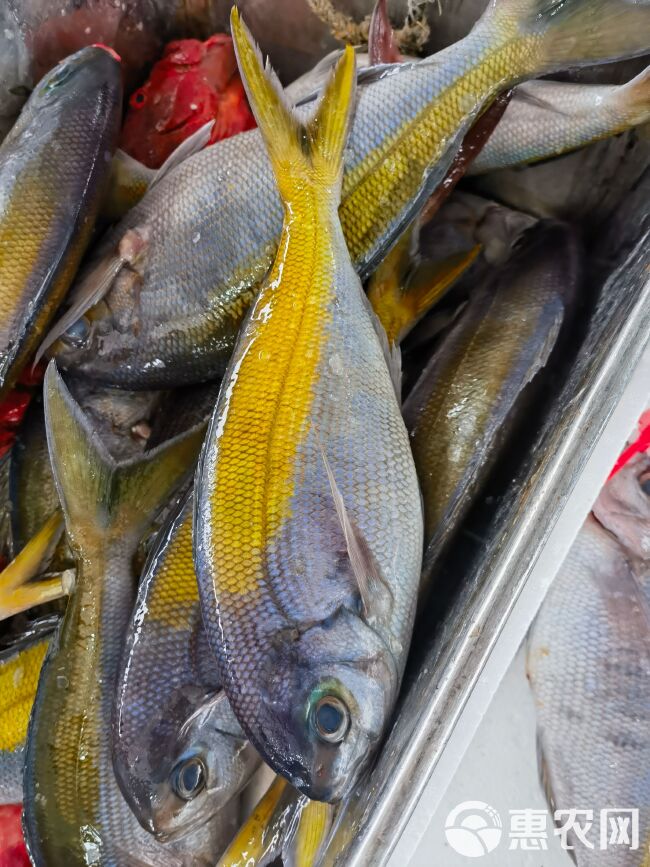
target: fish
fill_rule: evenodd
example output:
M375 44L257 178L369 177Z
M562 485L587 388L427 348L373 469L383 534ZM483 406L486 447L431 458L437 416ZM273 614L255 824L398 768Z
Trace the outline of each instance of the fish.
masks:
M409 434L424 503L425 550L422 574L423 588L429 583L437 563L507 441L508 435L525 405L525 389L547 363L575 306L580 276L580 252L571 230L558 223L537 226L505 267L497 271L493 278L472 294L467 307L439 345L401 408Z
M11 524L14 551L20 552L59 508L59 499L51 468L46 435L43 401L38 397L32 401L28 409L9 459L9 477Z
M382 735L395 700L409 643L422 546L419 490L389 362L386 337L370 309L351 261L336 213L354 79L354 52L348 48L335 68L313 118L304 125L287 109L273 76L265 74L247 31L234 9L231 26L242 76L253 112L265 138L286 212L278 256L242 330L212 418L195 481L194 556L204 622L226 693L242 728L267 763L311 799L334 801L344 796L368 765Z
M309 799L295 790L282 777L276 777L218 862L218 867L258 867L275 862L280 857L285 867L313 867L317 862L331 826L334 810L331 805Z
M247 742L223 692L201 618L192 553L192 527L193 497L190 489L160 532L142 576L118 675L113 752L115 774L125 798L142 826L162 840L176 839L209 822L215 831L223 826L221 810L238 795L258 767L261 759ZM234 829L230 833L221 849L233 837Z
M156 513L191 472L204 434L200 427L139 458L116 463L107 452L51 362L44 381L46 427L53 472L62 505L69 542L77 562L76 585L59 628L50 645L42 669L28 731L24 784L25 796L24 828L27 845L33 865L123 865L127 863L169 863L169 851L140 827L120 793L113 771L110 738L117 672L136 589L131 563L139 541ZM180 861L176 852L171 863L208 863L190 837L185 844L191 847Z
M239 76L231 37L220 33L211 36L204 42L194 39L171 42L166 46L162 56L153 67L146 82L131 95L120 138L120 148L147 167L158 169L183 140L210 121L214 122L208 145L251 128L254 123Z
M645 453L636 456L606 484L565 558L530 629L526 643L526 670L535 703L539 767L543 785L553 810L586 809L593 810L593 825L588 834L596 850L587 850L571 831L567 842L575 847L572 855L578 866L607 864L616 867L634 867L646 861L650 836L650 809L647 768L650 762L650 743L646 725L650 693L650 457ZM601 822L601 810L609 808L614 816L622 807L639 809L639 850L619 845L600 852L599 841L612 830Z
M529 82L516 89L513 100L485 146L468 170L468 174L482 174L496 170L535 162L572 151L650 121L650 66L625 85L593 85L547 81Z
M98 275L88 289L86 342L72 346L63 338L52 350L61 367L82 375L131 388L162 388L222 377L243 317L273 261L282 227L282 208L259 131L253 130L221 142L189 158L157 184L98 245L93 262ZM646 50L650 6L617 0L569 0L561 4L547 0L500 0L491 4L470 35L442 53L422 61L370 68L359 83L354 120L346 152L340 216L353 261L363 280L371 273L446 174L462 138L484 106L501 91L526 78L562 68L638 54ZM143 240L137 262L122 253L121 245L136 232ZM97 286L107 293L98 303ZM303 118L310 112L310 104L302 106Z
M109 175L110 158L116 145L120 119L122 91L120 64L108 51L93 46L76 53L53 69L32 93L20 117L0 147L0 308L3 317L0 333L0 399L4 399L41 340L69 286L90 237L99 203Z
M23 802L23 779L24 755L28 724L42 665L51 636L59 621L59 617L51 615L34 621L22 635L0 651L0 805Z

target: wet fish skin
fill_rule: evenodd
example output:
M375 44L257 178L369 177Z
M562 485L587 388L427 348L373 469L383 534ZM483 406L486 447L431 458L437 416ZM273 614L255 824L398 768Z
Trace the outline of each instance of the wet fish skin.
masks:
M645 497L645 533L650 532L650 497L640 489L639 479L650 470L648 455L633 460L624 477L615 477L618 514L611 513L610 481L596 503L596 511L616 519L603 525L593 513L587 518L547 595L527 638L527 675L535 698L540 766L547 794L553 801L555 809L565 810L578 806L593 810L594 824L588 835L596 847L592 852L575 840L574 858L579 867L638 867L645 860L650 829L650 797L647 770L650 760L650 742L646 725L650 700L650 595L648 591L650 559L639 559L637 545L627 545L636 528L626 528L628 516L640 527L638 504ZM599 851L600 809L624 806L639 809L639 851L622 845Z
M151 191L106 238L96 255L111 258L128 230L146 228L150 239L140 262L123 268L103 301L88 314L93 326L83 347L59 345L55 354L63 366L85 375L128 387L168 387L222 376L242 319L272 262L282 225L282 208L258 131L253 131L221 143L187 160ZM444 178L457 145L485 102L506 86L534 74L624 54L639 53L648 46L640 34L647 33L649 9L643 4L628 4L621 0L571 0L549 19L544 0L503 0L493 3L469 36L432 59L387 67L382 74L375 71L358 90L355 118L348 146L340 214L349 249L359 273L366 276L414 216L422 200ZM218 204L214 202L213 190L220 189Z
M235 16L232 31L256 119L271 117L266 134L287 209L279 255L241 334L212 419L197 476L194 551L204 621L230 703L247 735L270 766L312 799L333 801L343 796L367 765L383 731L396 695L410 637L421 550L418 489L407 439L377 326L352 266L336 214L339 174L353 74L353 52L347 51L328 84L316 120L307 128L298 128L265 78ZM349 558L334 489L354 527L355 538L372 562L377 601L358 583ZM345 706L350 728L335 745L316 735L313 718L321 706ZM307 148L300 152L296 136L304 134Z
M19 803L23 801L23 780L24 752L29 718L43 661L51 635L58 622L58 617L49 616L35 621L25 633L0 652L0 804Z
M11 507L12 531L16 553L22 549L59 507L59 499L51 469L45 427L45 421L42 401L38 399L33 401L27 412L17 439L10 456L9 481Z
M119 132L122 90L120 65L106 50L89 47L62 62L37 86L0 150L0 397L5 395L35 350L69 286L87 244L109 172L111 155Z
M52 364L44 384L46 421L52 465L66 521L68 537L77 561L77 581L61 626L51 644L42 671L29 728L25 778L25 837L34 865L121 865L155 856L153 863L165 864L169 851L141 829L120 793L113 773L110 736L117 668L135 592L132 559L140 539L153 516L191 469L202 438L202 431L193 431L144 458L116 464L98 440ZM186 859L179 863L201 863Z
M335 808L328 804L310 800L296 791L281 778L277 776L222 856L217 867L259 867L273 863L280 857L285 867L314 867L330 827Z
M517 88L514 97L503 118L479 155L469 169L468 174L482 174L499 169L530 163L560 155L622 132L634 126L650 121L650 67L627 84L618 86L590 85L544 81L526 83Z
M113 755L116 775L124 796L142 825L162 840L176 839L209 822L215 829L224 824L222 809L233 801L261 762L256 752L248 744L224 696L202 622L192 554L192 491L185 496L167 526L162 528L142 576L121 665L116 702ZM186 766L198 761L201 767L202 782L194 793L182 798L178 793L178 778Z
M472 296L466 309L439 346L402 406L423 496L425 519L425 551L422 580L428 581L446 542L457 528L476 491L487 476L514 421L523 390L547 362L572 305L579 277L579 254L571 231L560 224L541 225L530 232L532 238L490 282Z

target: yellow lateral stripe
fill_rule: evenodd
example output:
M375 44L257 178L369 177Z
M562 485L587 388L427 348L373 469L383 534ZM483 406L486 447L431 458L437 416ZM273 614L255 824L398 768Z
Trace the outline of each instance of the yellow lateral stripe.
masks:
M352 260L359 261L376 240L384 235L388 224L398 215L404 212L420 187L429 167L435 164L455 135L461 118L474 107L477 93L486 97L504 80L511 80L519 74L524 75L531 67L530 57L539 46L539 37L523 37L486 52L481 62L472 67L414 117L400 126L358 164L344 174L341 204L339 214Z
M0 663L0 750L12 751L25 742L28 724L44 657L49 643L48 639L44 639L23 650L10 659Z
M166 548L159 560L154 587L147 599L147 617L173 628L179 626L187 628L187 611L198 603L198 586L193 562L192 547L192 514L190 510Z
M330 826L333 808L330 804L309 800L302 809L295 840L295 867L313 867L323 844Z
M329 102L342 100L349 109L353 77L349 73L355 60L347 52L334 73L335 89L328 87L314 119L313 155L305 152L299 143L305 133L283 106L274 111L271 122L262 114L263 132L273 153L275 136L286 137L287 131L276 132L283 121L291 130L301 158L275 162L276 177L285 205L285 218L277 257L240 340L240 354L225 394L220 429L216 432L219 458L210 495L213 559L220 566L214 576L220 593L248 593L256 590L263 578L266 546L290 515L297 456L309 429L314 388L318 380L322 349L330 317L330 303L333 299L335 262L330 221L336 219L337 183L342 157L343 140L338 138L339 156L335 157L336 142L327 137L340 135L340 121L319 123L318 119L332 115ZM233 13L233 33L239 57L247 58L242 68L254 110L267 93L267 82L260 88L260 55L245 45L249 36ZM329 173L321 171L324 162L329 161Z

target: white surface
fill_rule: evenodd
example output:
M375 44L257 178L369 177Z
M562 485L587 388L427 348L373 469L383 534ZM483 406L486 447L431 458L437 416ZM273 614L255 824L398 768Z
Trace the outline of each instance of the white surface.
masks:
M567 853L562 850L558 838L553 835L549 813L547 851L509 851L509 810L529 809L546 810L547 804L538 780L535 735L535 718L532 694L525 676L524 653L520 650L502 682L454 778L408 867L467 867L471 864L484 867L575 867ZM447 843L444 830L446 817L455 806L465 801L484 801L499 811L504 830L499 846L492 852L479 858L470 858L457 854Z

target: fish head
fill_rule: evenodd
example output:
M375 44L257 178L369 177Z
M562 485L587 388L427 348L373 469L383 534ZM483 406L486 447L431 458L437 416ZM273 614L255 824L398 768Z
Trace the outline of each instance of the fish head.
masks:
M647 451L636 455L623 466L609 481L602 490L593 508L594 515L603 526L616 537L632 558L643 561L650 561L650 455Z
M137 748L128 752L115 750L114 761L117 778L123 793L143 827L161 841L168 842L193 832L209 822L236 797L259 764L259 758L244 736L234 718L223 693L219 692L201 702L183 723L175 713L137 743ZM172 716L175 722L169 725Z
M68 110L84 111L88 103L96 106L97 100L105 100L112 105L121 101L122 93L121 66L119 58L112 50L97 46L87 46L61 61L43 77L31 94L23 114L37 114L42 118L45 112L58 114ZM107 160L113 155L108 153ZM79 121L78 114L74 118Z
M251 737L262 754L276 771L288 779L293 786L313 800L336 802L345 797L367 769L385 730L399 683L399 674L394 658L381 636L354 612L342 607L330 618L310 627L289 643L279 642L277 652L270 654L259 695L261 705Z
M168 43L162 58L155 64L147 81L131 95L121 138L121 147L132 156L150 168L158 168L179 144L209 121L216 120L213 142L243 130L251 128L254 124L239 77L232 40L226 34L215 34L204 42L192 38Z

